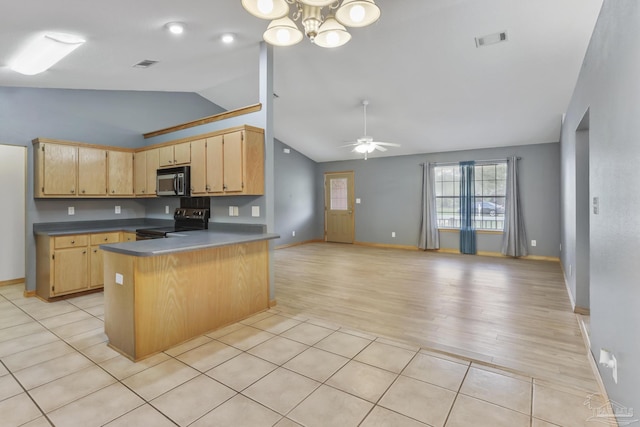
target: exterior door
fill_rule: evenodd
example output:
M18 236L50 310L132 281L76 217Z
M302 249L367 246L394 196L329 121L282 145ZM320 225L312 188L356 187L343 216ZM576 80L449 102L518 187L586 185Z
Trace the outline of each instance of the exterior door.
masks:
M354 172L340 172L338 173L325 173L325 239L327 242L350 243L354 242L355 219L354 212Z

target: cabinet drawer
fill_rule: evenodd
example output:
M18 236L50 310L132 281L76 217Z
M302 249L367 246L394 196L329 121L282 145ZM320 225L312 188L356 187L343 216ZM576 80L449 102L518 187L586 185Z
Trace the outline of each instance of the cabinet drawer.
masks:
M74 247L88 246L88 235L68 235L66 236L58 236L54 238L54 244L56 249Z
M111 232L109 233L103 233L91 234L91 245L95 245L111 243L116 243L120 241L120 232Z

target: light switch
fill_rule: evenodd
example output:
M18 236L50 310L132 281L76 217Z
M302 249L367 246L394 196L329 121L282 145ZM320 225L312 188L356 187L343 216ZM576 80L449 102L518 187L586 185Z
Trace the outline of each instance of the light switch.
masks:
M260 215L260 207L258 206L252 206L252 217L259 217Z
M361 204L361 200L360 198L356 198L355 203L357 204Z
M68 215L74 215L75 213L75 208L73 207L68 207Z
M119 285L123 285L123 275L119 273L115 273L115 283Z
M115 206L115 214L121 214L121 206Z
M284 148L283 151L285 154L289 154L290 153L290 149L288 148Z
M233 206L229 206L229 216L234 216L234 208Z
M598 215L599 213L599 198L597 197L593 197L593 214Z

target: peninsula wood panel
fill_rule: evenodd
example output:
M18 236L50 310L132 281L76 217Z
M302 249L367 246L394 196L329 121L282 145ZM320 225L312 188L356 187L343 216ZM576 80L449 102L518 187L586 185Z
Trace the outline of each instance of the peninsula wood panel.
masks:
M133 281L135 276L134 271L134 257L108 252L103 257L109 261L104 263L104 311L110 315L105 315L105 332L109 339L109 345L126 355L135 355L135 333L134 310L134 290ZM123 285L115 284L116 274L121 274L123 278Z
M133 306L117 303L105 305L105 320L130 317L129 309L133 312L132 325L122 325L115 320L107 330L110 345L133 359L138 360L206 332L240 320L269 307L268 242L255 242L152 257L128 257L132 263L130 267L121 260L122 255L105 251L105 302L113 295L133 300ZM124 274L124 285L115 284L115 272ZM133 334L134 346L133 352L129 348L129 334ZM122 287L131 287L132 291L123 292Z

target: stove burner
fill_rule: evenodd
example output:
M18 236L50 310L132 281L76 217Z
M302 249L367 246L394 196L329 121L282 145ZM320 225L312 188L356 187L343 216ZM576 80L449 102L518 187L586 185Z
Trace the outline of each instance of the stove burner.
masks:
M175 210L174 214L175 226L139 229L136 230L136 240L146 240L167 237L168 233L184 231L203 230L208 229L208 224L211 210L202 208L186 208L180 207Z

